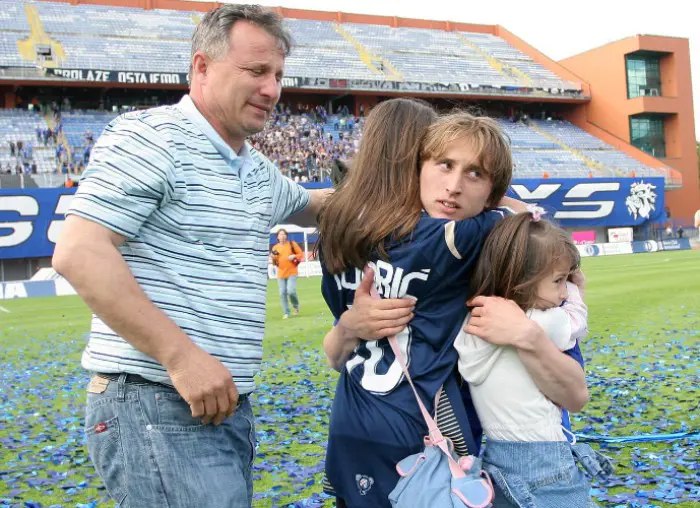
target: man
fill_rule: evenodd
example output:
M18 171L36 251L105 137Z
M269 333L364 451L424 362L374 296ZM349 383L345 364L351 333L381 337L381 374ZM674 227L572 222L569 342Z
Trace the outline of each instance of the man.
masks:
M700 242L700 209L699 209L695 212L694 219L694 227L698 229L698 239Z
M127 114L112 121L96 144L54 254L53 267L69 281L94 312L90 337L82 359L83 366L96 374L88 388L86 430L89 453L112 498L123 506L184 508L249 507L252 501L251 468L255 451L254 421L248 396L255 388L253 376L260 371L265 316L266 270L270 228L298 211L315 218L327 191L307 191L282 176L277 168L245 142L247 137L261 131L279 98L285 60L291 41L277 16L256 6L226 5L205 14L192 39L191 92L176 105Z

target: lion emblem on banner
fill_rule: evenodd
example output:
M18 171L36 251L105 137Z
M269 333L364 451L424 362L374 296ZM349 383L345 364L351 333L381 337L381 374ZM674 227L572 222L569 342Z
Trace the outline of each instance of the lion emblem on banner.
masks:
M635 220L639 217L649 219L651 212L655 210L655 204L657 196L655 191L656 186L650 183L646 183L643 181L632 183L630 190L630 194L626 199L625 203L629 213Z

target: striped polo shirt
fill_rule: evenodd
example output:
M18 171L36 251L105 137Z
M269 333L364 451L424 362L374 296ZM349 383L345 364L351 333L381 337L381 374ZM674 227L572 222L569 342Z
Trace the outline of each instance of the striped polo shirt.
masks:
M247 144L238 155L231 149L198 111L188 95L179 104L125 114L111 122L97 142L69 212L100 224L125 237L126 241L119 249L137 282L155 305L168 315L196 344L222 362L230 371L241 394L255 390L254 375L260 371L266 307L267 263L270 228L309 205L309 192L282 175L275 165ZM89 341L82 357L82 366L91 371L109 373L128 372L162 383L172 384L165 369L154 359L138 351L101 321L99 317L93 316Z

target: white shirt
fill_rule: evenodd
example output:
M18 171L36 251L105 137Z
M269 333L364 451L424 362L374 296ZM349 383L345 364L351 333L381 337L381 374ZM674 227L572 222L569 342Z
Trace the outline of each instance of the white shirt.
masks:
M561 409L541 393L520 360L515 348L492 345L475 336L462 331L454 342L459 356L459 372L469 384L472 399L487 438L508 441L566 441L561 425ZM533 309L528 311L528 317L539 324L559 349L564 351L574 347L576 340L586 335L587 309L580 296L578 289L572 284L567 283L569 287L569 298L564 306L543 311Z

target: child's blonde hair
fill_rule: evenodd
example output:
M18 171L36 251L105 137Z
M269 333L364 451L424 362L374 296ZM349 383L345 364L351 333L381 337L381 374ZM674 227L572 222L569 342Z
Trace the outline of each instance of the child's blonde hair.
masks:
M534 221L531 213L521 213L502 220L487 237L478 261L472 281L476 295L503 297L514 301L524 310L533 308L537 300L537 287L540 281L551 274L556 267L565 264L571 272L580 266L580 254L566 232L547 220Z
M495 120L487 117L478 117L466 112L461 111L442 116L427 129L422 139L419 156L421 165L429 160L438 160L445 155L447 145L456 140L463 139L467 142L471 143L476 154L476 163L491 181L492 189L489 199L489 205L494 206L504 197L512 179L513 163L509 139Z

